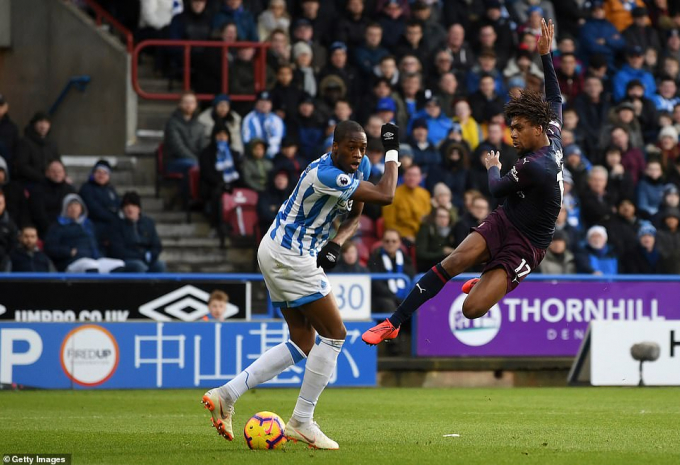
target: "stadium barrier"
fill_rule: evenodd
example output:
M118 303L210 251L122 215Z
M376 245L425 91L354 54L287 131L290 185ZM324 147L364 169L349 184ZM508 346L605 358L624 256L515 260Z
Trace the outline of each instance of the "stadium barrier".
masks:
M182 87L183 92L192 89L191 80L191 48L222 48L221 75L221 86L220 93L229 94L229 68L226 53L229 49L246 48L256 48L256 54L253 60L254 72L254 94L240 95L230 94L231 101L254 101L257 93L266 89L266 52L270 45L266 42L240 42L228 43L216 41L170 40L146 40L137 44L132 53L132 86L139 97L152 100L179 100L182 94L177 92L159 93L153 93L143 90L139 83L139 56L143 49L150 47L156 47L161 49L165 52L181 49L183 58L182 69L183 76ZM215 94L196 94L197 100L210 101L214 99Z

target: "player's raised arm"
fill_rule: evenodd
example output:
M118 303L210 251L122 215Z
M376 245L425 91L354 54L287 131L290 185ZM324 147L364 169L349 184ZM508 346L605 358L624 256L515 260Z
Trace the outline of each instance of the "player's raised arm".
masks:
M352 195L351 199L356 201L373 203L381 205L388 205L392 203L394 196L397 182L399 161L398 160L399 136L399 129L395 124L387 123L382 126L381 133L382 143L386 152L385 159L385 170L379 182L375 185L367 181L362 181Z
M546 23L545 19L542 19L542 33L537 44L537 50L541 56L545 79L546 101L550 102L551 106L557 117L558 122L561 129L562 121L562 98L560 89L553 62L551 51L551 46L553 42L554 32L554 25L551 19Z

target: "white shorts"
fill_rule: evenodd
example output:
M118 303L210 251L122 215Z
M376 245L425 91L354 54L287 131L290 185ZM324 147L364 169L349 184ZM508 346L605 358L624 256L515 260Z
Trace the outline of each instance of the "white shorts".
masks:
M331 285L323 269L316 266L316 258L309 255L303 255L284 248L272 240L268 234L263 237L260 243L257 256L259 265L262 273L274 307L279 308L295 308L322 298L331 292Z

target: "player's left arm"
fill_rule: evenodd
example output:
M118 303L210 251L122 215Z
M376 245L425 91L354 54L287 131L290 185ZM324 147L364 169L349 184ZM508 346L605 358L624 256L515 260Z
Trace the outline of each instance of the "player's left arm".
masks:
M494 198L500 198L505 197L515 192L527 189L532 185L536 177L531 173L532 169L535 165L525 158L520 158L506 175L501 177L500 172L502 166L499 159L501 155L499 151L492 151L487 154L485 161L488 172L488 180L490 192Z
M546 101L550 102L552 108L556 116L557 129L561 131L562 121L562 98L557 77L555 72L551 50L554 34L554 25L551 19L546 23L545 19L542 19L542 33L537 44L537 49L541 57L544 72L545 82ZM552 122L551 125L556 126Z

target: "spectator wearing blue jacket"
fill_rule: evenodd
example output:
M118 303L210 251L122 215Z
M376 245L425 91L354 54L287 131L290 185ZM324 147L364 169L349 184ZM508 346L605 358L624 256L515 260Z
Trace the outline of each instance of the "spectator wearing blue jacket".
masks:
M277 115L272 112L272 100L271 95L268 91L263 91L258 94L254 109L243 118L242 135L243 143L247 144L254 139L259 139L265 142L268 148L266 154L267 158L272 159L280 150L283 138L286 134L286 129L284 121Z
M165 272L167 266L159 258L162 248L161 242L156 230L154 221L141 213L141 198L134 190L124 193L122 200L122 206L123 218L119 219L109 232L109 254L113 257L125 261L125 272Z
M657 110L660 111L665 111L672 114L676 105L680 104L680 97L677 96L677 85L673 77L666 75L664 75L661 79L657 94L654 96L653 101Z
M580 273L600 275L618 274L618 259L612 247L607 243L608 239L608 235L606 229L600 225L594 225L588 231L586 237L586 242L582 250L577 254L576 258L577 272Z
M212 25L213 30L220 30L224 24L232 22L236 25L238 38L241 41L245 41L258 42L259 40L256 23L251 12L243 7L243 0L224 0L224 4L218 13L214 17Z
M96 227L104 226L108 224L112 224L119 219L120 199L115 189L110 183L111 171L111 166L106 160L102 159L95 163L88 181L83 184L80 189L79 194L89 211L89 219Z
M497 60L494 50L486 50L481 52L478 58L478 62L467 75L467 88L468 94L474 94L480 87L480 83L482 76L490 75L494 80L495 86L495 93L498 95L506 95L507 91L504 81L503 74L496 68Z
M407 130L409 134L412 132L413 125L416 120L424 119L427 124L428 130L428 139L433 145L438 146L446 138L453 127L453 122L442 111L439 100L436 96L431 96L426 102L424 109L414 114L409 123Z
M604 2L600 0L593 0L591 3L591 16L581 28L579 40L581 60L587 63L593 55L601 55L606 57L607 64L610 69L614 66L615 55L626 46L626 42L614 25L605 18Z
M628 48L626 54L627 64L623 65L613 78L613 94L614 100L618 102L626 96L626 88L628 83L633 80L637 80L641 82L645 90L644 96L652 100L656 92L656 85L654 77L651 72L644 70L644 51L641 47L636 45Z
M390 54L388 50L381 46L383 33L382 26L378 23L370 23L366 28L364 38L365 36L364 44L355 49L353 60L355 65L363 75L367 79L372 77L374 68L379 64L382 58Z
M414 163L421 167L423 174L427 176L430 173L442 169L442 159L441 155L434 145L429 141L428 134L428 125L425 119L421 118L414 121L412 125L412 131L408 143L413 148Z
M640 215L646 219L651 219L658 211L662 201L665 183L664 183L662 167L660 161L655 159L649 161L645 169L644 176L637 185L637 204Z
M88 211L82 199L76 194L69 194L64 199L62 206L62 211L56 223L52 225L47 234L44 245L45 252L54 263L59 271L76 272L89 272L108 273L112 271L123 271L125 264L122 260L102 257L96 241L92 222L88 218Z

